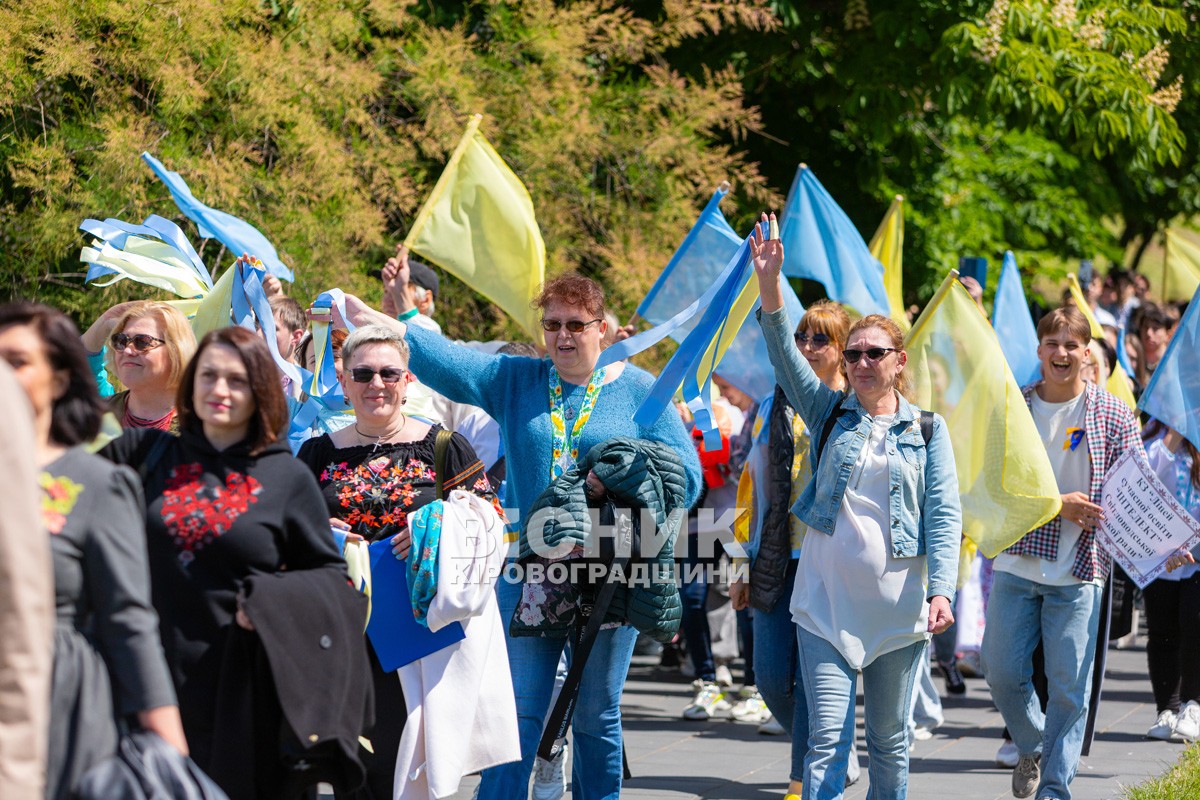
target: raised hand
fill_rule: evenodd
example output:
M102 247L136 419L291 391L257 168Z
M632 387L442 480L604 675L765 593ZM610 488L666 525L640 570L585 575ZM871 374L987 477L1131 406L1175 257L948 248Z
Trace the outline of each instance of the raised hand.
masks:
M779 275L783 264L784 252L782 241L777 238L771 238L772 232L776 230L778 224L774 213L769 214L763 213L761 219L756 225L751 237L751 251L752 261L756 274L761 278L772 278Z

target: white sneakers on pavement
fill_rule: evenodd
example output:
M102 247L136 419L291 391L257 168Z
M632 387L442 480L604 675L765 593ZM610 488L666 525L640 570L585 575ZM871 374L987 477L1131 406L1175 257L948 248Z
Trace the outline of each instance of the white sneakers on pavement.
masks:
M694 695L692 702L682 711L682 718L690 720L709 720L717 713L731 710L731 704L726 700L724 691L718 684L714 682L697 679L692 684Z
M535 759L534 777L531 795L531 800L560 800L564 797L567 786L567 777L565 767L567 760L567 747L565 743L557 757L551 761L547 761L539 757Z
M1189 742L1194 742L1200 739L1200 704L1193 700L1184 704L1175 722L1174 731L1175 736Z
M731 717L740 722L759 724L765 723L771 716L761 695L754 686L744 686L739 692L739 698L734 704L730 712Z
M997 766L1005 768L1012 769L1017 766L1019 759L1019 752L1013 740L1005 739L996 754L995 759Z
M1147 738L1167 741L1171 739L1174 734L1178 717L1172 710L1166 709L1159 713L1155 723L1146 733Z
M757 731L760 735L779 736L786 735L787 732L774 716L770 716L766 721L759 725Z

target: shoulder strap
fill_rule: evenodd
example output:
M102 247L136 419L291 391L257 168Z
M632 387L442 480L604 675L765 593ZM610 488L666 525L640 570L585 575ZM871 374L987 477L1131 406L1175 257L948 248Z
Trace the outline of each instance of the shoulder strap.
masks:
M824 424L816 453L817 457L817 461L812 466L812 473L815 477L816 472L816 468L828 439L836 423L841 411L845 395L841 395L834 407L831 411Z
M143 451L137 461L136 469L139 479L144 486L148 477L158 464L174 436L168 435L155 435L151 434L146 437L154 440L148 447L138 448Z
M934 422L934 413L930 411L921 411L920 416L920 428L922 437L927 448L932 438Z
M435 440L434 460L435 482L435 498L444 499L444 480L448 449L452 433L444 428L437 432Z

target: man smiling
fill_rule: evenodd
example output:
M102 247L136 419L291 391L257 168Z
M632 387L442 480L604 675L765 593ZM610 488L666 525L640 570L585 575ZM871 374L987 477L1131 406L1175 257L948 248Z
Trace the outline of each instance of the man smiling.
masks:
M1043 380L1023 390L1062 493L1062 510L1057 518L1029 533L995 560L995 574L982 650L988 684L1021 756L1012 777L1013 796L1024 799L1037 791L1037 800L1070 800L1069 785L1076 772L1084 736L1103 585L1110 567L1110 557L1098 548L1094 530L1103 517L1100 502L1104 476L1112 464L1130 447L1142 450L1137 423L1128 406L1098 386L1085 381L1081 373L1091 349L1090 325L1078 309L1071 305L1049 312L1037 326ZM1050 698L1043 715L1032 687L1032 654L1039 640L1043 643Z

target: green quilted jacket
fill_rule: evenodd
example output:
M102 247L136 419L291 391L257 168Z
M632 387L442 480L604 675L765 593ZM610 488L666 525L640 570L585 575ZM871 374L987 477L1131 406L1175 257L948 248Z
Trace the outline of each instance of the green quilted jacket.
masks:
M687 476L682 462L672 449L656 441L616 437L593 447L576 465L548 487L534 503L519 540L519 559L525 563L537 555L531 546L528 525L535 520L541 522L541 538L548 547L586 545L592 528L583 481L592 470L607 489L609 498L617 509L651 510L658 531L641 529L644 557L636 547L626 576L631 580L619 587L606 615L606 622L626 622L660 642L668 642L679 629L682 611L675 575L674 547L681 523L686 517ZM509 630L515 636L568 635L572 620L560 618L552 631L549 625L529 626L514 617ZM656 554L649 554L650 545L662 543ZM649 581L636 578L650 576Z

